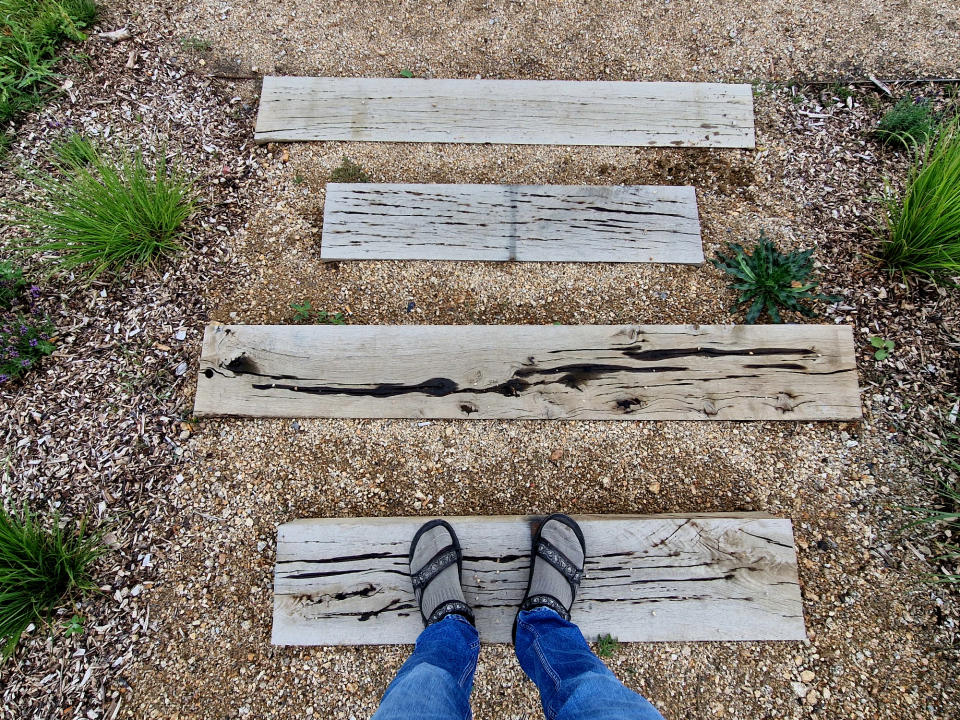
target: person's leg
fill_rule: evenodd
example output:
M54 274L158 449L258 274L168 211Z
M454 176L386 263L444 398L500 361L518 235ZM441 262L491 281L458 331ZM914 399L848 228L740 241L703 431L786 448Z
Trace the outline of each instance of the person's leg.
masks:
M522 669L540 690L543 711L548 720L663 720L661 714L643 697L625 687L591 650L577 626L546 606L519 612L515 642L515 650Z
M471 715L469 699L480 646L477 630L461 615L451 614L425 628L417 639L415 650L388 687L373 720L465 720Z
M473 624L473 614L464 597L461 586L462 552L453 528L443 520L433 520L424 524L415 535L411 543L409 558L410 577L425 628L417 639L415 650L386 691L374 720L465 720L471 717L469 701L479 650L479 636Z
M663 720L661 716L648 701L625 687L590 649L579 629L570 620L570 612L582 579L586 555L586 543L578 524L568 516L556 513L544 520L533 539L528 587L517 616L514 631L515 650L522 668L539 689L544 712L548 720Z

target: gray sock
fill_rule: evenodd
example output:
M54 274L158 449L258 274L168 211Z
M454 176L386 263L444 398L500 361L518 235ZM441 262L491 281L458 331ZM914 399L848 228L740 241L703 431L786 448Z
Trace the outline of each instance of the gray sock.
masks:
M566 607L570 607L574 599L568 579L554 567L541 557L534 556L534 568L528 596L541 595L549 595L554 597ZM567 558L578 569L582 570L585 558L583 550L573 529L558 520L550 520L541 529L541 538L548 541Z
M465 603L465 598L461 586L459 568L455 562L442 571L428 584L424 591L416 593L424 616L428 618L437 607L443 603L453 600ZM442 548L449 548L453 552L451 535L445 527L437 526L427 531L419 538L413 555L410 562L410 575L420 572Z

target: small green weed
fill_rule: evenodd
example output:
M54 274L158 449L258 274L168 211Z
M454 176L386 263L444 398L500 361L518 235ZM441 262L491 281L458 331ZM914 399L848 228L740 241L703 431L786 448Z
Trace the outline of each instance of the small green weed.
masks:
M871 336L869 339L871 346L875 349L874 358L879 361L887 358L892 352L895 346L894 342L891 340L885 339L879 336Z
M401 69L399 73L400 77L407 78L413 78L414 74L412 70L406 69Z
M115 162L98 153L87 167L72 166L72 174L65 178L48 176L37 179L37 184L46 196L44 205L15 205L14 210L20 220L33 234L34 238L21 240L15 247L22 252L52 253L54 264L65 270L84 268L92 278L106 271L117 271L126 266L145 266L180 250L179 238L182 226L195 210L194 191L185 177L176 167L170 168L162 154L153 170L148 169L141 152Z
M608 634L598 636L597 641L597 654L599 657L606 658L612 657L613 655L619 647L619 643L617 639Z
M68 169L86 167L96 162L98 158L98 152L92 141L78 133L73 132L58 140L54 141L51 145L51 150L57 164L62 167Z
M188 36L180 39L181 47L186 51L197 53L202 53L209 52L212 46L210 42L202 38L193 36Z
M88 534L86 520L63 522L57 513L50 518L48 529L26 506L18 515L0 507L0 624L0 639L4 644L2 655L4 660L13 652L22 633L28 625L46 620L55 608L73 595L93 591L96 587L90 576L91 564L106 551L100 533Z
M845 103L848 99L856 96L856 91L851 87L838 82L830 87L830 93L841 101Z
M881 249L880 259L889 268L905 274L917 274L933 277L957 274L960 270L960 118L956 118L943 126L935 138L930 140L917 151L907 179L905 191L899 196L888 193L885 214L888 236Z
M63 624L64 631L63 633L66 638L77 634L83 634L85 619L81 615L74 614L68 621Z
M86 36L80 31L94 22L98 9L92 0L0 0L0 126L5 125L17 115L40 104L45 93L57 86L55 69L58 46L63 40L82 41Z
M370 178L360 165L354 162L344 155L340 166L331 171L330 182L337 183L366 183L370 182Z
M330 313L324 310L318 310L314 308L309 300L299 303L291 303L290 308L295 311L291 321L295 324L320 324L345 325L345 319L342 313Z
M0 309L7 309L11 308L15 301L20 298L26 288L27 284L20 267L12 261L8 260L6 261L0 261Z
M750 304L745 319L748 324L754 323L765 310L774 323L783 323L780 313L781 309L797 312L809 317L815 315L813 309L807 305L807 301L835 302L837 298L814 292L818 283L807 281L813 270L812 249L784 254L778 251L762 231L759 240L750 252L738 244L727 244L732 253L729 257L721 254L709 260L712 264L734 278L729 287L740 292L737 304Z
M936 132L937 123L933 111L929 103L925 100L915 101L908 96L903 98L881 118L874 132L875 137L886 145L897 145L908 149L914 146L922 144Z

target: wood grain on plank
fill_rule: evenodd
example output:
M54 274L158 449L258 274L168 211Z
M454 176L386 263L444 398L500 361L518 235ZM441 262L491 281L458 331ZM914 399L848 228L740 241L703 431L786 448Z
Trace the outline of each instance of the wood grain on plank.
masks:
M750 85L696 83L377 78L264 77L255 135L257 142L321 140L423 142L751 148L755 147L752 91Z
M207 326L201 355L195 414L286 417L645 420L849 420L861 417L851 328L831 325L701 326Z
M328 184L324 209L321 257L326 260L419 259L427 260L558 261L698 263L704 262L694 187L663 186L561 186L391 184Z
M571 616L588 639L608 632L622 641L798 640L806 639L791 522L751 513L683 516L579 516L587 547L586 575ZM274 587L273 644L316 645L413 643L423 627L408 576L408 550L412 537L426 518L301 519L279 526ZM483 642L509 642L514 615L525 590L534 517L449 517L465 552L462 577L466 598L475 611L478 629Z

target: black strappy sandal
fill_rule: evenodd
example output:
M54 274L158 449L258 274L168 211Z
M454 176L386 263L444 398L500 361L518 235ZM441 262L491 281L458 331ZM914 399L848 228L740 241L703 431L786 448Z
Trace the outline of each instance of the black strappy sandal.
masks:
M543 528L551 521L558 521L573 530L580 544L585 560L586 556L585 541L581 530L575 520L565 514L557 513L551 515L543 520L534 535L532 543L530 567L527 588L513 625L513 638L515 642L519 611L527 611L540 607L547 607L553 610L565 620L569 621L571 608L574 601L583 576L583 566L575 563L550 542L542 537ZM566 579L571 591L570 605L566 605L553 595L544 593L531 594L531 586L533 581L535 566L538 561L546 562L555 569Z
M460 583L462 572L462 552L457 536L450 524L443 520L437 519L428 522L419 528L411 543L409 555L410 575L414 591L425 627L433 624L452 614L459 614L474 625L474 614L465 600ZM424 613L422 602L424 591L440 574L455 563L457 567L457 589L460 595L443 601L431 609L429 616ZM450 544L442 548L416 572L412 572L412 564L418 543L426 532L437 527L443 527L450 535Z

